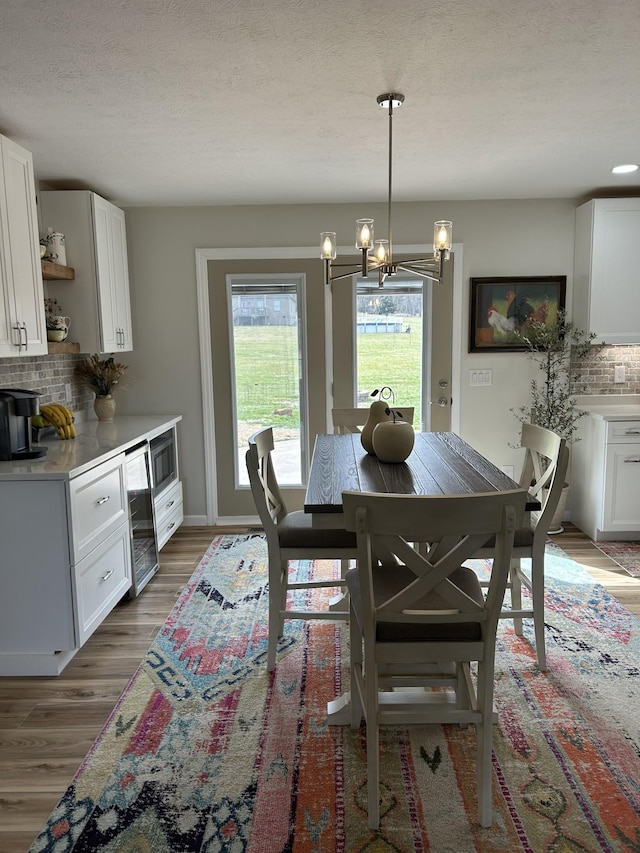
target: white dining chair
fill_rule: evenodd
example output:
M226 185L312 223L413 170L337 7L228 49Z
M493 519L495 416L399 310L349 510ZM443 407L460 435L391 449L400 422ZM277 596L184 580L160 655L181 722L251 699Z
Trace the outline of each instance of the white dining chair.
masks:
M480 826L491 826L491 772L495 644L497 627L507 580L514 532L521 525L528 492L521 489L461 496L428 496L343 492L343 502L346 526L357 535L357 566L346 575L350 598L351 727L359 728L363 714L366 722L368 803L368 826L376 830L379 825L379 724L446 723L475 724L477 740L477 779ZM495 536L494 564L486 597L472 568L461 565L490 535ZM431 544L426 554L419 553L411 544L425 535ZM477 662L477 676L473 678L470 662ZM411 693L403 698L402 688L411 688Z
M523 636L523 618L533 618L536 650L540 670L547 671L544 600L545 584L545 549L550 528L565 482L569 456L569 450L565 440L550 430L531 424L523 424L521 434L521 445L525 450L525 458L518 484L541 502L541 510L531 513L527 524L516 531L508 584L511 594L511 605L502 609L501 618L513 620L516 634ZM474 558L493 559L494 542L490 540L477 550ZM531 606L523 609L522 592L523 585L531 595ZM528 573L522 565L522 559L531 559L531 567Z
M332 408L332 417L334 432L338 434L361 433L360 427L365 425L369 416L369 408ZM394 410L401 413L403 420L413 425L414 417L415 407L398 407L391 405Z
M289 562L300 560L350 560L356 556L356 536L342 528L313 528L311 515L300 511L288 512L278 484L271 455L274 449L273 428L267 428L253 434L248 440L249 446L245 456L252 494L266 536L268 552L269 601L267 669L271 672L275 667L278 641L283 634L285 619L317 619L348 620L348 598L337 597L337 605L319 610L288 601L289 592L295 596L296 591L323 588L345 588L345 579L326 578L297 581L289 578Z

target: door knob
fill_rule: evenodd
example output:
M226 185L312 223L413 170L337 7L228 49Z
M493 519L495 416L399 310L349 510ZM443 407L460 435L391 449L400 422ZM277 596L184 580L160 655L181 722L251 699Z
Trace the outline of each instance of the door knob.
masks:
M448 404L448 399L444 397L440 397L437 402L438 406L442 407L446 407Z

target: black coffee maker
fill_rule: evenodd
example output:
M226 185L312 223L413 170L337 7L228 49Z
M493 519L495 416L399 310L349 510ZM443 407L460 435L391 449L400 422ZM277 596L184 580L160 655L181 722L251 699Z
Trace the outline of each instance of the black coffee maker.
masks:
M33 450L31 444L31 426L30 417L40 414L39 397L39 392L20 389L0 389L0 461L21 460L38 458L46 455L47 449L43 447Z

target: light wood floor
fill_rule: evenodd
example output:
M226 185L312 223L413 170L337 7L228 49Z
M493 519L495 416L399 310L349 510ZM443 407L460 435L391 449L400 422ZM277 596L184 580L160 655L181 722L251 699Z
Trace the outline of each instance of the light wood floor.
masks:
M159 572L137 599L118 605L58 678L0 678L0 852L5 853L25 853L66 789L85 755L104 725L112 708L127 684L214 535L240 528L182 527L162 551ZM568 526L565 532L553 538L570 556L582 565L629 609L640 617L640 580L631 578L575 528Z

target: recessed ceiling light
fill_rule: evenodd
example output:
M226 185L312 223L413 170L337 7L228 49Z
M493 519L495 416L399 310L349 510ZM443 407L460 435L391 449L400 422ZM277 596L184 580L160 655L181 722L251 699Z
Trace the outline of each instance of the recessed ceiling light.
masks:
M636 164L624 164L613 167L611 171L615 174L624 174L634 172L638 170L639 166Z

